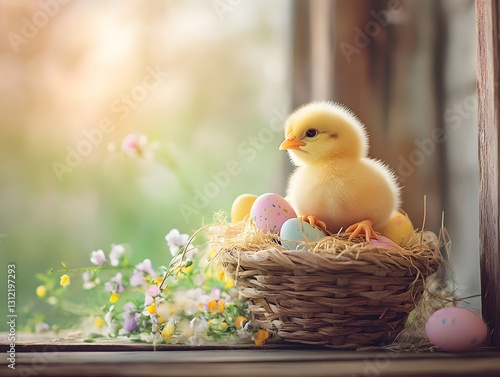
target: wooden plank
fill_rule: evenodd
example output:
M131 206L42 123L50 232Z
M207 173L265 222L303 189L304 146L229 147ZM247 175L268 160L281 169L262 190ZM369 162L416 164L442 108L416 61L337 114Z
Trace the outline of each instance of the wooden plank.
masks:
M193 346L181 344L161 344L156 347L156 351L166 351L175 352L196 351L199 356L204 351L242 351L240 352L251 351L253 356L270 352L274 354L283 354L318 355L323 356L328 354L328 359L358 359L382 354L397 353L382 347L371 347L363 351L347 350L333 350L328 347L295 343L275 341L271 341L262 346L257 346L252 342L213 342L200 346ZM154 351L154 346L150 343L135 342L125 337L115 338L99 338L90 343L85 341L82 333L69 333L64 336L57 336L53 334L36 334L22 333L17 335L16 344L16 352L22 353L35 352L51 353L58 352L94 352L145 352ZM422 349L418 352L401 352L398 358L448 358L457 357L457 354L439 352ZM458 354L461 358L499 356L498 351L490 347L482 347L476 351ZM10 344L7 340L7 333L0 333L0 354L9 351Z
M499 39L499 5L497 0L476 0L477 46L477 69L479 152L479 203L480 207L479 218L481 280L482 294L482 309L483 317L492 330L491 343L500 349L500 289L499 208L500 204L499 197L499 134L498 130L499 120Z
M269 357L265 360L255 360L251 358L252 352L245 351L247 358L231 359L231 351L226 354L211 350L203 359L196 358L197 352L185 352L186 357L191 355L194 359L179 359L177 355L158 352L137 352L121 354L99 353L45 355L38 353L18 354L16 375L59 376L75 375L86 376L175 376L240 376L285 376L289 377L300 376L397 376L401 377L424 376L498 376L500 372L500 356L484 358L464 359L424 359L404 360L397 357L402 354L389 355L385 354L370 355L358 360L331 360L305 359L299 354L291 355L296 357L277 358ZM335 356L335 351L329 353ZM3 371L4 365L0 365Z
M151 344L137 344L124 339L101 339L93 343L84 343L79 335L54 338L54 335L18 334L18 341L16 345L16 372L9 370L7 358L0 358L0 375L5 375L5 371L12 372L6 375L65 376L69 375L94 376L201 376L253 376L257 375L274 376L400 376L467 376L471 375L492 376L500 376L500 352L488 350L457 354L437 352L397 352L381 349L364 352L334 350L322 347L293 344L270 344L260 347L248 343L225 345L209 345L202 347L193 347L178 345L161 345L158 352L152 352ZM2 340L0 347L2 354L9 343ZM128 352L114 352L119 347ZM66 352L69 350L81 350L85 352ZM6 333L2 333L0 339L5 339Z

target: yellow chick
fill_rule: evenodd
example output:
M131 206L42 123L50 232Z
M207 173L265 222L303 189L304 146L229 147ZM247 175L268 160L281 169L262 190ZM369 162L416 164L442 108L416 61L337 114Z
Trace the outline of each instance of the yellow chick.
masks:
M297 167L289 180L287 198L299 217L325 230L335 233L341 230L351 234L349 240L364 232L367 241L378 236L374 230L383 226L389 221L393 212L400 207L400 190L393 172L380 161L368 158L368 136L364 126L350 110L338 104L330 102L315 102L300 107L289 116L285 124L285 139L280 146L280 150L288 150L291 160Z

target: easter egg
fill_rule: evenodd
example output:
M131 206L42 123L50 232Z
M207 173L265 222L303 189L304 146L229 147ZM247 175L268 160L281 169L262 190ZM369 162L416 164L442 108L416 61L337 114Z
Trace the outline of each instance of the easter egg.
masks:
M397 249L398 245L390 239L382 235L378 235L379 239L374 238L369 241L368 245L370 245L386 249Z
M253 204L257 198L257 195L249 194L242 194L237 197L234 201L231 208L231 218L232 224L243 220L250 215L250 211Z
M281 243L284 248L291 250L307 250L308 246L303 242L316 242L327 235L320 229L312 226L307 222L296 218L291 218L282 225L280 233Z
M385 225L381 228L377 229L380 233L394 242L399 245L401 245L413 234L414 230L413 225L408 216L396 210L391 217L390 221Z
M461 352L470 351L476 348L486 340L487 334L487 327L483 320L476 314L472 311L466 308L447 307L438 310L431 315L427 321L425 328L429 340L444 351L451 352Z
M296 213L292 207L284 198L277 194L267 193L258 197L253 204L251 208L250 215L257 227L265 233L269 232L279 234L281 228L284 222L291 218L296 217Z

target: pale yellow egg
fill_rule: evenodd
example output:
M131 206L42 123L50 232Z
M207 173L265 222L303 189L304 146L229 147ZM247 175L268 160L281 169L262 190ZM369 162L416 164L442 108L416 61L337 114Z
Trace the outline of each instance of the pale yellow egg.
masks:
M231 219L232 223L236 223L236 222L244 220L245 218L249 216L251 208L253 204L257 198L257 195L249 194L242 194L235 199L232 205L231 210Z
M400 212L395 211L392 216L390 221L386 225L381 228L377 229L380 233L394 242L399 245L401 245L406 241L407 241L414 231L414 228L412 223L408 216Z

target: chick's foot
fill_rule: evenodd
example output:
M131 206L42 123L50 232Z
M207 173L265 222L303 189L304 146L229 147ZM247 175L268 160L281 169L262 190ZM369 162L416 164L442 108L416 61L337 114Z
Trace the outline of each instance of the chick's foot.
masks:
M312 216L299 216L298 219L305 221L312 225L312 226L317 227L324 231L326 234L327 229L326 228L326 224L322 221L317 218L317 217L310 215Z
M347 233L352 232L352 233L349 237L349 241L350 241L355 237L362 233L364 233L366 237L366 241L369 242L371 238L379 239L378 234L373 230L374 223L373 221L368 219L369 220L364 220L354 224L348 227L346 230Z

